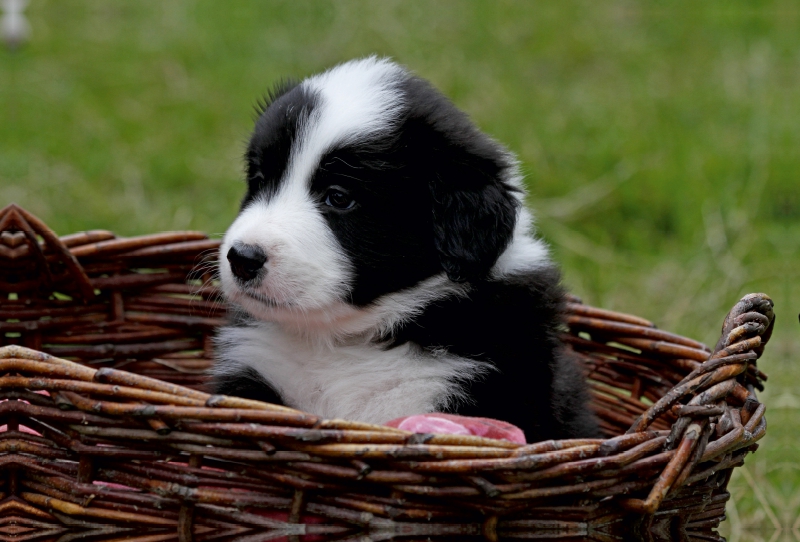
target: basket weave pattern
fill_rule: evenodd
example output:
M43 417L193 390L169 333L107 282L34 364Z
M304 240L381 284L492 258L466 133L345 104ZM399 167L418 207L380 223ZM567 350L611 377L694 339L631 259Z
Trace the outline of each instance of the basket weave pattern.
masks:
M595 409L607 438L551 441L522 445L470 436L421 434L345 420L327 420L285 407L203 392L203 374L211 360L210 332L221 323L222 309L209 276L192 270L216 258L217 243L194 231L121 239L108 232L90 232L58 238L43 223L16 205L0 210L0 342L0 443L0 540L41 539L42 528L51 530L55 539L68 528L154 536L151 540L236 539L259 531L311 540L315 534L344 539L365 532L371 537L457 535L495 539L539 532L551 537L611 540L635 531L656 539L718 539L714 531L724 516L727 479L766 431L765 407L754 396L765 377L755 366L773 327L772 303L763 293L746 296L728 313L720 341L712 351L696 341L660 330L641 318L590 307L574 300L569 305L564 339L584 360Z

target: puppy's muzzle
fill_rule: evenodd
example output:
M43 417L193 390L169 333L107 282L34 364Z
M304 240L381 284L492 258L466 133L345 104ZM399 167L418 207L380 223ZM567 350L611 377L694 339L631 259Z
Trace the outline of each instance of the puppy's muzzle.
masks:
M227 257L230 264L232 273L239 279L244 282L250 281L257 277L269 257L259 247L237 242L228 250Z

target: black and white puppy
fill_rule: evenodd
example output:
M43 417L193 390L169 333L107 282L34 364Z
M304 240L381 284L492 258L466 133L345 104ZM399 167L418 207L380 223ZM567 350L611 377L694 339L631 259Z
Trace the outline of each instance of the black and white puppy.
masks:
M346 63L296 84L283 84L262 107L246 153L247 189L240 213L227 232L221 247L220 275L223 292L234 311L234 323L218 332L214 392L279 403L326 417L381 423L401 416L438 411L502 419L523 428L528 441L597 435L597 426L588 409L584 376L558 340L563 300L558 271L549 258L546 246L533 235L530 215L523 205L524 194L518 165L508 150L486 135L430 84L390 61L373 57Z

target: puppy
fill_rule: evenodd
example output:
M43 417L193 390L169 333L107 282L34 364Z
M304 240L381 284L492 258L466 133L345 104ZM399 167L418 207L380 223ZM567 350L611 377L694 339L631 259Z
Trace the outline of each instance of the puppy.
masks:
M261 108L246 154L247 189L239 214L223 238L219 270L222 290L233 311L233 322L218 333L213 391L282 404L327 417L382 423L401 416L438 411L505 420L522 428L528 441L598 435L597 425L587 406L587 393L582 372L558 339L564 296L558 270L549 258L546 246L533 235L531 217L523 205L523 186L517 161L504 147L480 131L466 116L427 82L389 60L372 57L348 62L300 82L282 84Z

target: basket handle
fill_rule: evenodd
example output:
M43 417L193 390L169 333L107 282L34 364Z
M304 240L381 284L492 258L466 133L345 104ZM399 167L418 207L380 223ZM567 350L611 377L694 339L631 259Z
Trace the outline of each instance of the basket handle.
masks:
M745 375L751 379L746 388L739 381L750 365L758 359L771 335L774 324L773 302L766 294L748 294L733 307L724 320L721 337L709 359L689 375L669 393L639 417L628 432L643 431L651 422L688 392L695 392L695 397L688 405L694 407L713 405L732 396L751 408L756 400L753 387L761 388L759 380L766 380L766 375L756 370L754 375ZM711 434L710 418L718 414L716 410L709 408L704 416L695 417L683 416L676 421L666 445L668 449L678 448L663 471L646 499L624 499L619 503L627 509L645 514L654 514L670 490L683 484L696 464L700 462Z
M37 234L41 236L45 245L53 251L58 259L69 271L76 284L81 297L85 303L95 297L94 289L87 275L76 258L53 231L42 221L16 204L12 203L0 210L0 231L22 231L30 252L44 272L46 285L53 288L54 282L53 277L42 247L36 238ZM16 259L16 255L12 253L9 258Z

